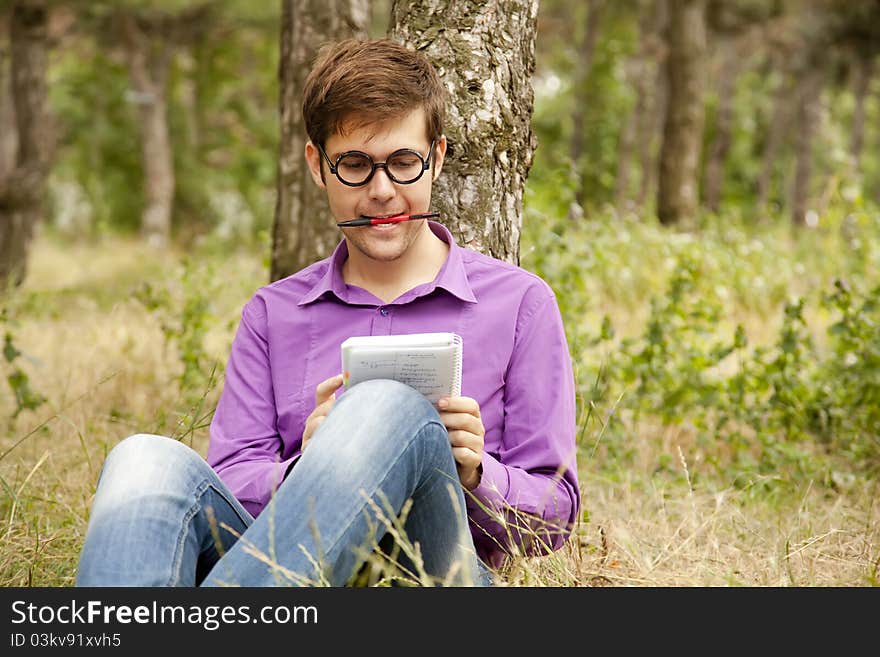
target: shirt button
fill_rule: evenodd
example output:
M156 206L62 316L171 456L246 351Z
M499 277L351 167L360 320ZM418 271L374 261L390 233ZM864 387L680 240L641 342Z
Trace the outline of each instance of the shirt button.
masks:
M380 312L383 317L387 317L389 313L389 311L385 308L380 308Z

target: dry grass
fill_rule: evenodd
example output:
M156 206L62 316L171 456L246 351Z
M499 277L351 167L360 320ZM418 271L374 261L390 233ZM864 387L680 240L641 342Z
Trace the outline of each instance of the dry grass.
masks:
M204 455L207 444L206 428L188 432L178 421L186 408L178 391L179 359L166 345L158 321L131 297L131 290L145 280L173 277L179 254L156 254L133 242L115 240L100 246L63 246L44 238L35 243L28 282L10 305L16 346L27 355L21 362L36 389L49 401L6 424L15 407L5 381L0 383L0 586L72 586L95 484L105 453L123 437L140 431L186 434L188 443ZM517 558L504 573L503 586L866 586L880 582L880 507L877 483L855 484L835 494L805 481L796 496L764 498L747 489L722 488L703 471L702 453L685 432L645 426L631 437L639 445L633 467L621 474L610 468L590 438L579 460L585 520L577 527L577 535L560 551L542 558ZM265 278L265 271L252 255L231 254L223 259L221 296L216 303L217 326L208 337L212 354L224 359L242 303ZM653 467L665 454L676 476L658 475ZM206 392L206 404L214 404L219 388Z

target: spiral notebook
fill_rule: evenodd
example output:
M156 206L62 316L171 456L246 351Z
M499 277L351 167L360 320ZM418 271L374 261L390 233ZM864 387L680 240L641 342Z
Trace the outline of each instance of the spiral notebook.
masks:
M341 346L343 382L346 389L364 381L375 379L393 379L411 386L433 402L445 396L457 396L461 395L462 338L454 333L440 333L426 333L380 336L357 336L346 339Z

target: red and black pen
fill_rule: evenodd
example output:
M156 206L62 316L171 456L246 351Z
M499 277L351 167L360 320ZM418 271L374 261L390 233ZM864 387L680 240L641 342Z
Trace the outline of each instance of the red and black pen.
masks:
M386 217L375 217L361 216L355 219L345 221L336 223L338 227L352 227L367 226L401 222L413 220L428 219L439 217L440 212L428 212L430 213L410 214L403 214Z

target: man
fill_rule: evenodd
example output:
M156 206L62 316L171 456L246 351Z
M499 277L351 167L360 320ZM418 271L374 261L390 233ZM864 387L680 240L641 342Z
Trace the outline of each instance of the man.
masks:
M540 554L559 548L570 533L580 506L575 455L575 406L572 368L554 292L541 279L517 267L459 247L442 223L415 220L341 229L344 237L332 256L257 291L244 308L228 362L224 387L211 426L207 463L188 447L159 436L137 435L122 441L107 458L98 486L78 572L79 585L346 585L372 555L386 555L402 579L423 584L480 585L513 553ZM326 191L330 209L338 222L359 217L385 218L429 211L433 181L440 175L448 145L443 133L444 87L423 56L389 40L348 40L325 51L307 80L302 107L309 141L304 151L314 182ZM352 335L385 335L444 331L459 333L464 343L462 396L440 400L436 407L411 388L391 380L367 381L343 391L339 344Z

